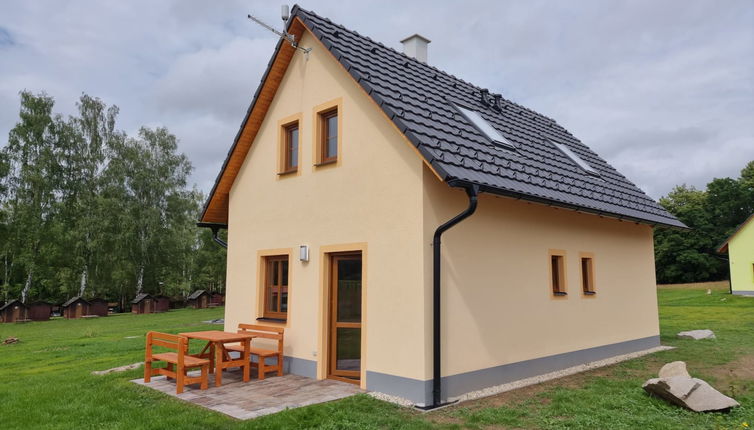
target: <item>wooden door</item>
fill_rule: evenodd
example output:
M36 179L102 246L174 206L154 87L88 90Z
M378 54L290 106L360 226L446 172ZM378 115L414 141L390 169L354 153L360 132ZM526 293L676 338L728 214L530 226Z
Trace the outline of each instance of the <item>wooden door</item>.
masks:
M328 373L329 377L358 384L360 380L361 370L361 336L362 314L362 257L360 253L336 254L331 255L330 281L329 332L329 354Z
M75 318L81 318L83 314L83 304L81 303L77 303L75 309Z

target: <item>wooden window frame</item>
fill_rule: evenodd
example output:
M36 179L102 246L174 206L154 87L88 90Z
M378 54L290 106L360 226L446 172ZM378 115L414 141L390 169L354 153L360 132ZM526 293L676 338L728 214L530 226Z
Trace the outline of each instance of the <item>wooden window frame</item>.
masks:
M288 261L288 272L286 275L288 282L285 286L287 288L288 308L290 308L290 290L291 278L290 274L291 268L291 259L289 254L282 254L280 255L269 255L263 256L263 268L264 272L262 289L263 301L262 317L268 319L287 321L288 311L271 311L269 306L271 297L268 293L270 284L271 275L270 268L273 262L279 262ZM278 303L278 309L281 309L282 303L282 291L279 290ZM279 269L278 278L282 281L282 264L279 264ZM282 288L282 282L277 287Z
M582 295L590 297L596 295L595 274L595 259L593 253L581 252L579 255L579 268L581 280ZM585 275L585 268L584 264L588 260L588 267Z
M300 168L302 164L301 152L302 150L302 131L301 127L302 123L302 115L300 113L281 119L278 123L278 170L277 174L279 178L291 176L297 176L300 172ZM294 127L298 128L297 167L290 166L289 136L290 129Z
M548 258L547 262L548 266L548 282L550 291L553 297L567 297L567 292L566 253L564 250L550 249L548 252ZM553 261L558 260L557 268L558 272L556 282L556 275L553 270Z
M314 164L315 168L328 166L339 165L342 159L343 119L342 98L338 98L314 107L314 119L315 129L313 135L314 155L315 153ZM336 155L333 157L325 157L327 144L327 121L333 114L337 115L337 124Z

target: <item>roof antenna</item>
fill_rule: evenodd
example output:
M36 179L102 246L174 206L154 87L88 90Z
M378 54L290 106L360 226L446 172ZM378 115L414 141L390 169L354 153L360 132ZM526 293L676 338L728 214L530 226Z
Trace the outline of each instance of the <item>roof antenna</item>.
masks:
M284 29L281 31L277 30L253 15L249 14L248 18L263 27L271 31L277 35L282 39L285 39L295 49L300 50L306 54L306 58L308 59L308 55L312 48L308 48L300 47L295 40L295 36L289 33ZM283 5L281 9L281 18L286 24L290 18L289 6Z

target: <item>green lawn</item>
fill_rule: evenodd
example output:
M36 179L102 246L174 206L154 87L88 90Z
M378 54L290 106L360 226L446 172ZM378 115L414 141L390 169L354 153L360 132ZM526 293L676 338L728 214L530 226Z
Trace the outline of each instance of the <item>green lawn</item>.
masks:
M152 328L170 332L218 328L200 322L222 316L222 308L202 310L183 310L153 315L123 315L91 320L67 320L22 324L0 324L0 340L10 336L19 337L20 343L0 347L0 429L170 428L223 429L326 428L330 429L375 428L425 429L432 428L651 429L745 429L745 421L754 429L754 299L731 296L718 289L708 296L703 289L663 287L659 292L662 342L678 348L620 364L425 414L392 405L361 395L335 402L287 411L255 420L242 422L183 402L128 381L142 375L140 370L95 377L90 372L132 363L143 359L143 334ZM644 394L640 383L656 374L662 364L675 360L685 360L692 374L706 380L725 393L734 396L743 405L728 414L699 414L686 411ZM697 328L712 328L719 338L712 341L677 340L675 332Z

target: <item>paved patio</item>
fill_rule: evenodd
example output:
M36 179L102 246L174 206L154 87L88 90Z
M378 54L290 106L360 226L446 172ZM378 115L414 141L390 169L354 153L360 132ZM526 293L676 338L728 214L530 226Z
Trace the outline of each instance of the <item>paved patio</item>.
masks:
M263 381L256 379L256 371L251 372L253 379L247 383L243 383L241 369L230 369L223 372L223 386L214 387L214 374L209 375L209 389L200 391L198 384L185 387L184 393L176 395L175 381L169 381L163 376L152 377L151 382L146 385L142 379L131 380L132 382L152 388L182 400L243 420L250 419L274 413L287 409L321 403L348 397L363 391L357 385L331 380L316 380L296 375L288 374L279 377L270 375Z

